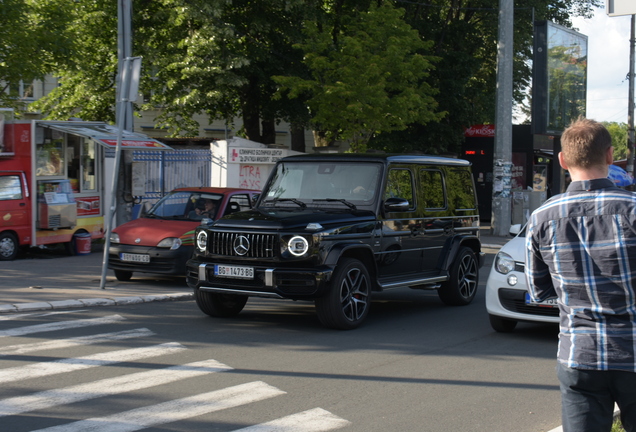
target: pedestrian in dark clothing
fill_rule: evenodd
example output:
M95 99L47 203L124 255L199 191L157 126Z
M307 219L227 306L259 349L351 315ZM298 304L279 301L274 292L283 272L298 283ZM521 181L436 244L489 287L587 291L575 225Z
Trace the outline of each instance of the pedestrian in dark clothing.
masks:
M561 138L562 151L558 155L561 168L569 170L572 180L565 193L554 196L533 213L528 223L526 259L529 293L534 302L557 296L560 313L560 327L557 374L561 386L563 431L568 432L602 432L611 430L615 402L619 408L623 426L627 432L636 432L636 194L617 187L608 178L608 166L613 163L613 149L609 132L601 123L587 119L579 119L564 131Z

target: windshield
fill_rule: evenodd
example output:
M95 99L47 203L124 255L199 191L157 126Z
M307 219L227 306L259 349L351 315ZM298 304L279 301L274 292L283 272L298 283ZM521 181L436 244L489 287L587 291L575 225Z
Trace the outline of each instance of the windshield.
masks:
M314 207L371 208L377 199L380 184L382 165L378 163L366 162L353 163L344 161L336 162L284 162L277 165L274 173L263 194L260 206L294 207L299 208Z
M222 200L223 196L219 194L215 194L183 191L179 191L168 194L154 205L145 216L167 219L200 220L204 218L215 219L217 210Z

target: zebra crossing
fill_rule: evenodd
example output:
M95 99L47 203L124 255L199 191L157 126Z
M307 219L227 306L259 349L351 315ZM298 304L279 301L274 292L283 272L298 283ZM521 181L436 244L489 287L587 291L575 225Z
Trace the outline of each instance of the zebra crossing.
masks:
M116 364L136 364L156 357L184 353L188 348L177 342L171 342L120 349L116 343L151 336L156 334L147 328L134 328L111 332L103 332L62 339L53 339L42 342L12 343L13 339L71 329L96 329L105 324L126 325L125 318L119 315L110 315L98 318L58 320L50 323L20 326L0 331L0 399L0 425L5 424L6 419L57 407L64 407L109 396L143 394L144 390L189 379L198 379L233 370L233 368L214 359L209 359L128 373L118 376L74 383L64 387L47 389L4 397L3 392L20 381L37 378L45 382L58 374L79 372ZM241 407L285 395L285 391L262 381L239 382L216 390L179 397L102 416L87 418L49 426L31 431L44 432L119 432L136 431L168 424L177 425L182 421L232 408ZM239 429L234 432L314 432L340 429L352 423L321 408L312 408L307 410ZM64 349L107 344L111 350L95 354L32 363L19 366L4 367L3 360L53 349ZM28 313L18 318L28 318Z

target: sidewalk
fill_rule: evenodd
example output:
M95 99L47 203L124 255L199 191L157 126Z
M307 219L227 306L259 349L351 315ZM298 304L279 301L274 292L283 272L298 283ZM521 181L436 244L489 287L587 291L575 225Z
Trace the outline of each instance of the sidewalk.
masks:
M121 282L116 279L112 271L108 270L104 289L100 289L103 255L103 245L96 244L89 255L68 256L61 250L47 250L31 249L27 254L21 254L16 261L0 261L0 313L108 305L139 303L155 301L184 300L192 299L192 291L185 283L185 278L171 278L139 273L134 275L131 281Z
M193 298L192 290L186 285L184 278L171 278L142 273L135 273L131 281L121 282L116 279L112 271L108 270L104 289L100 289L103 257L103 244L94 244L90 255L67 256L62 250L48 250L32 249L14 261L0 261L0 313L71 308L138 303L158 301L189 300ZM490 234L490 226L486 225L481 228L482 249L485 253L494 255L511 237L498 237Z

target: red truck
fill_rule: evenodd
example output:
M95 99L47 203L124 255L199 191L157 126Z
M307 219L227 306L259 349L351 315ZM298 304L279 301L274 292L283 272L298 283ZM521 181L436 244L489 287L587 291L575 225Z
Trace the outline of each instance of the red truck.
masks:
M56 244L63 244L69 254L78 253L77 246L91 244L85 240L90 236L90 240L104 238L104 203L110 202L110 192L105 188L111 184L108 175L112 176L113 158L106 158L107 148L115 149L117 144L117 129L103 122L22 120L15 120L13 110L0 108L0 260L11 260L16 258L21 247L33 247ZM150 149L165 150L170 148L157 141L136 133L126 132L121 142L122 148L131 149Z

